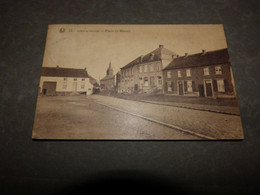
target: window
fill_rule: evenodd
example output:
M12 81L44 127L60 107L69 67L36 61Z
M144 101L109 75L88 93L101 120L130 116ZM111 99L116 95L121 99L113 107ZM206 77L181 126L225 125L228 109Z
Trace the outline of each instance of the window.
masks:
M167 78L171 78L171 71L167 71Z
M67 78L64 78L63 81L63 87L61 88L66 89L67 87Z
M187 82L187 90L188 92L192 92L192 81L190 80L188 81Z
M154 86L155 82L154 81L154 77L152 77L154 76L150 77L150 86Z
M186 69L186 76L189 77L191 76L191 70L190 69Z
M141 64L139 67L139 72L142 73L143 71L143 66Z
M85 87L85 79L83 77L81 80L81 89L84 89Z
M142 85L142 81L143 83L142 78L142 77L139 77L139 84Z
M147 72L147 65L144 65L144 72Z
M150 71L153 72L154 71L154 67L152 63L150 66Z
M219 75L223 73L222 72L221 66L215 66L215 74Z
M218 92L225 92L224 79L218 79L217 82L217 86Z
M162 84L162 77L160 76L158 76L158 85L161 86Z
M203 67L204 75L209 75L209 67L205 67L204 69Z
M172 82L171 81L167 81L166 83L167 87L167 91L170 92L172 92Z
M149 85L148 81L148 77L144 77L144 86L148 86Z
M181 72L182 71L178 70L178 77L182 77Z

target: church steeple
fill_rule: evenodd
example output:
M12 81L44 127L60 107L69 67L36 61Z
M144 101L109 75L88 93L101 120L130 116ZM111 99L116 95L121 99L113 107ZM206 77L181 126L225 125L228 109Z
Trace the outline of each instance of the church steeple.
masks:
M110 60L109 66L107 70L107 76L113 76L113 70L111 65L111 61Z

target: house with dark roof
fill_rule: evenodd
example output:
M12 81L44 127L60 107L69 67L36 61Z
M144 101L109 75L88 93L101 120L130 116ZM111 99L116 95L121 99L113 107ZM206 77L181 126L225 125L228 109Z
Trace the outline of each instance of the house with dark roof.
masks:
M111 62L110 62L106 72L106 76L100 80L100 84L101 90L109 91L114 90L115 86L115 76L113 72L113 69L111 65Z
M165 94L169 94L185 96L217 97L235 97L235 91L231 65L227 48L219 50L211 51L207 52L204 50L200 53L189 55L187 53L183 56L175 58L168 66L163 69L164 91Z
M162 69L165 68L177 55L177 54L167 49L162 45L159 45L159 47L153 51L143 56L138 57L121 68L120 82L120 86L118 88L118 93L128 93L139 92L150 93L155 91L159 92L163 92Z
M94 86L98 85L95 79L89 75L86 69L62 68L58 66L56 67L42 67L39 90L40 88L40 94L45 95L67 95L73 93L78 94L82 93L83 94L89 95L93 93L93 86Z

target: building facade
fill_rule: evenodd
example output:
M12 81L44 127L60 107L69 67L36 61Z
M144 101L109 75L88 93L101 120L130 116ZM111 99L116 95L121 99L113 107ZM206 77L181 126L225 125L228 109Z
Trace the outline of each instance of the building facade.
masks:
M100 80L100 84L101 90L106 91L110 91L115 90L115 75L113 73L113 69L111 65L111 61L109 64L109 66L106 72L106 76Z
M58 66L56 67L42 67L42 71L40 81L39 89L39 93L43 95L68 95L72 93L91 95L93 91L93 86L95 82L92 77L90 80L90 77L87 72L86 69L82 69L62 68Z
M206 52L204 49L201 53L191 55L185 54L186 55L174 59L168 66L163 69L164 93L168 94L190 96L213 97L235 97L235 91L233 78L232 69L229 58L228 50L226 48L219 50Z
M163 45L159 45L159 47L153 51L143 56L140 56L121 68L121 73L120 86L118 89L118 93L148 93L157 92L162 93L163 89L163 76L162 69L168 65L172 60L174 58L178 55L167 49Z

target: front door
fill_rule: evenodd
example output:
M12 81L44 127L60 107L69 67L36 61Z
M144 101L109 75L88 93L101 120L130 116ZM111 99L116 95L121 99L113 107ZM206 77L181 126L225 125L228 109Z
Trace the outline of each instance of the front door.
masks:
M183 82L182 81L178 81L179 95L183 95Z
M212 84L211 80L206 80L205 83L206 94L207 98L209 95L211 98L212 94Z

